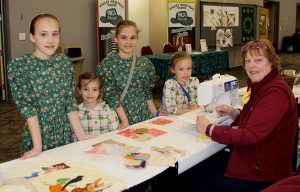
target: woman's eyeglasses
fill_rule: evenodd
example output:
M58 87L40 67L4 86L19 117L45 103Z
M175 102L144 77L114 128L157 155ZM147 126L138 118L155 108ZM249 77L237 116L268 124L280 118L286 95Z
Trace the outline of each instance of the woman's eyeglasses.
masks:
M261 41L250 41L252 42L248 42L246 45L242 46L242 50L243 52L246 51L258 49L263 49L268 47Z

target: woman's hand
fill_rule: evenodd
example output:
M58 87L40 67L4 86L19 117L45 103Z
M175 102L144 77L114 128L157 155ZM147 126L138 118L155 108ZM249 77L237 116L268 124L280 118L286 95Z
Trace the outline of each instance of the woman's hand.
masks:
M42 151L41 147L40 149L36 148L32 148L31 150L24 153L20 159L23 160L33 157L38 156Z
M237 116L238 115L240 111L239 110L232 107L228 105L222 104L216 107L216 112L221 115L227 115L233 118Z
M201 133L205 134L205 132L207 127L211 122L204 116L197 116L196 123L196 130Z

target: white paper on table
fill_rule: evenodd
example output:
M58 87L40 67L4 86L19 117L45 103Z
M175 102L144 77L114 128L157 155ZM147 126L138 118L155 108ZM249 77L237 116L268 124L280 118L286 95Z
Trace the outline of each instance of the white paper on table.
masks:
M226 121L232 119L228 116L224 115L219 115L215 112L209 113L211 112L205 112L201 109L198 109L178 116L178 119L182 121L187 122L192 124L196 124L196 119L198 115L204 115L211 123L218 124L222 124L222 126L224 121L225 123L225 120L227 125L229 123Z

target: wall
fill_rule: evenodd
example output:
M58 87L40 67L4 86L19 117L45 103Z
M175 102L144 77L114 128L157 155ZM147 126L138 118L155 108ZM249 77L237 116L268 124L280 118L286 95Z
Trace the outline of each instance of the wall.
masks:
M300 31L300 4L297 4L296 15L296 29L297 27Z
M279 45L280 49L282 45L282 38L286 36L290 36L295 32L296 24L296 17L297 3L300 3L300 0L284 0L280 1L280 8L279 13L280 11L279 22Z
M167 41L167 19L168 15L167 10L167 0L151 0L149 2L150 8L149 6L150 13L156 13L154 14L150 14L150 32L149 43L154 49L155 53L162 53L162 47L163 43ZM280 8L279 13L280 11L279 26L280 26L278 35L279 37L278 44L279 42L279 48L281 48L282 41L282 37L291 35L294 33L296 26L296 14L297 4L300 4L300 0L281 0L280 3ZM263 0L203 0L203 2L210 2L229 3L250 4L254 4L263 7ZM195 43L198 45L198 42ZM273 0L278 1L280 0Z
M152 0L149 2L150 8L149 6L150 12L150 16L149 20L150 26L150 37L149 41L151 46L153 47L155 52L158 53L162 53L162 45L167 41L167 37L168 15L168 7L167 0ZM227 3L248 4L255 4L261 6L263 6L263 0L203 0L203 2L212 2ZM199 11L196 10L196 26L199 26ZM199 39L199 28L196 27L196 39ZM196 48L200 47L199 46L199 42L197 40L196 42ZM196 8L199 9L199 1L197 1L197 3Z
M278 41L278 45L279 49L281 49L282 43L282 39L283 37L292 35L295 31L296 25L296 16L297 4L300 4L300 0L270 0L272 1L279 2L280 6L279 15L279 26ZM263 1L261 0L254 0L250 1L244 0L231 0L230 2L234 3L249 4L256 4L263 7ZM224 0L218 0L220 1L214 0L204 0L208 2L210 1L213 2L224 2L229 3L229 0L228 1Z
M27 41L18 41L18 33L23 32L28 36L29 30L29 23L33 17L40 13L50 13L56 15L60 21L62 30L61 37L61 45L78 45L82 47L83 54L86 58L82 68L82 72L89 71L94 71L97 64L96 32L96 0L83 0L79 1L69 0L53 0L49 1L45 0L10 0L8 6L9 6L10 38L11 59L34 50L34 46L27 37ZM141 32L139 35L139 39L136 51L138 55L141 46L149 43L149 0L128 0L128 18L136 22ZM33 5L39 9L33 8Z
M167 41L168 11L167 5L167 0L161 1L163 0L150 0L150 13L156 13L154 14L150 14L149 22L151 27L150 28L150 44L154 49L155 53L162 53L162 47L163 43ZM241 65L242 58L240 52L240 46L235 46L237 47L228 48L229 54L229 59L230 67L233 67ZM263 6L263 0L205 0L202 2L213 2L226 3L247 4L252 4L260 6ZM199 1L197 1L196 9L196 26L199 26L199 13L200 15L199 8ZM196 27L196 47L199 49L199 43L197 39L199 39L199 33L200 35L199 27Z
M148 44L149 44L149 1L151 0L128 0L128 19L133 21L136 22L137 25L139 30L140 30L139 37L137 44L137 46L135 50L135 54L140 54L140 50L143 45Z
M242 59L241 50L241 46L233 46L235 47L230 47L225 49L228 50L229 54L229 63L230 67L234 67L242 65ZM202 2L215 2L224 3L241 4L247 4L252 5L263 6L263 0L202 0Z
M168 19L167 21L168 14L168 10L166 0L152 0L150 1L149 2L149 12L151 13L149 17L150 31L149 43L152 47L155 53L162 53L163 48L163 44L167 41L167 33Z
M96 0L86 0L82 1L66 0L53 0L49 1L43 0L8 0L9 12L10 47L11 55L11 59L25 53L31 52L34 48L28 39L25 41L18 41L18 32L24 32L28 34L29 30L29 24L32 18L39 13L46 12L52 13L59 18L62 26L62 32L61 45L73 44L82 46L84 55L86 59L83 67L83 71L91 71L95 69L97 58L97 53L95 37L96 37ZM155 53L161 53L163 43L167 41L167 19L168 15L167 8L167 0L128 0L128 18L136 22L141 31L136 51L138 55L140 47L144 44L150 44L153 48ZM279 47L281 47L281 41L282 37L293 34L295 30L296 20L296 5L300 0L285 0L280 2L280 17L279 26L281 27L279 31ZM263 7L263 0L254 0L250 1L244 0L205 0L205 2L239 3L248 4L256 4ZM39 9L33 8L32 4ZM196 40L196 47L198 47L198 43ZM196 31L197 35L200 33Z
M53 0L49 1L45 0L11 0L8 2L9 10L10 36L10 44L11 58L14 58L22 54L32 52L34 48L28 37L26 41L18 41L18 33L23 32L28 35L30 22L33 17L40 13L50 13L55 15L59 18L61 26L61 45L77 45L81 46L84 55L86 59L83 65L83 71L91 71L95 69L97 59L96 44L95 38L96 36L96 0L90 0L79 1L69 0Z
M211 2L226 3L245 4L249 4L263 6L263 0L202 0L200 1L207 2Z

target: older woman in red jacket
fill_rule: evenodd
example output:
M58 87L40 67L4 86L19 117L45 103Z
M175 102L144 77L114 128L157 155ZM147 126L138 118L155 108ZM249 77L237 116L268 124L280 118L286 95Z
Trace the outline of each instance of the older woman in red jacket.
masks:
M196 128L200 133L205 133L215 141L232 146L232 150L226 171L225 176L214 181L218 183L218 187L215 191L221 192L224 191L228 192L241 191L245 192L250 191L252 192L259 191L271 184L282 179L292 175L292 163L293 147L295 143L295 137L297 126L297 122L296 100L291 90L285 81L279 76L280 66L279 58L271 44L268 40L250 41L242 48L243 62L244 67L249 78L248 81L247 93L243 97L244 106L242 111L226 105L217 106L216 110L219 114L228 115L235 119L230 127L219 126L211 124L204 116L198 116ZM214 191L213 187L217 185L211 185L209 191Z

